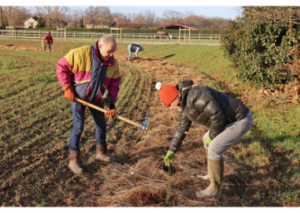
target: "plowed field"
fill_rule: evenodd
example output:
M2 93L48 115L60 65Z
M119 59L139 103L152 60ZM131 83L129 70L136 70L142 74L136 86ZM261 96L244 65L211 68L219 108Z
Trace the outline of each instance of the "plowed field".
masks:
M176 84L180 81L192 79L195 84L202 84L205 77L197 74L191 69L169 61L165 59L153 58L138 58L132 57L132 61L127 61L127 46L120 47L115 55L119 63L122 76L121 86L116 107L117 114L142 124L148 114L148 131L143 131L118 119L108 120L107 133L107 139L109 154L119 159L118 163L102 163L95 159L96 149L95 129L92 117L87 109L84 131L81 138L80 162L85 172L80 175L73 175L68 168L68 140L73 126L70 103L63 98L63 92L60 86L55 73L55 63L59 58L49 60L39 57L41 53L39 49L20 47L12 47L1 45L0 66L2 70L0 84L1 91L0 104L0 127L1 131L0 144L0 205L5 206L179 206L197 207L206 206L242 206L249 201L248 205L255 205L255 193L250 194L246 189L244 178L246 168L242 168L233 157L238 146L234 146L224 153L224 182L222 186L223 197L216 199L199 199L195 196L195 192L206 188L210 184L195 178L197 174L207 174L205 152L202 141L202 137L208 128L193 123L175 158L174 167L176 172L171 176L164 170L163 161L179 121L180 113L164 107L160 104L159 95L155 88L156 82L160 81L166 84ZM270 199L265 201L265 205L276 206L276 202ZM27 56L26 52L30 52L31 56Z

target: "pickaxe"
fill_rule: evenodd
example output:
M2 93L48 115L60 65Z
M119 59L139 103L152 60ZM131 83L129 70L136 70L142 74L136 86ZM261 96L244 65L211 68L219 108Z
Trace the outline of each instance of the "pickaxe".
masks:
M142 129L143 130L147 130L149 129L145 126L147 126L148 116L147 114L144 124L139 124L123 117L118 115L115 116L115 117L126 122L131 124ZM92 104L81 99L75 97L75 101L76 101L83 104L87 106L95 109L104 113L108 111L104 109Z

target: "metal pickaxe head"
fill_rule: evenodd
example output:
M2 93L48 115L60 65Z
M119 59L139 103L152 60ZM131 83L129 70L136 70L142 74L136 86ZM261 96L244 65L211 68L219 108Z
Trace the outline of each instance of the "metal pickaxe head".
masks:
M149 128L145 127L147 126L148 116L147 114L144 124L141 125L141 129L143 130L147 130Z

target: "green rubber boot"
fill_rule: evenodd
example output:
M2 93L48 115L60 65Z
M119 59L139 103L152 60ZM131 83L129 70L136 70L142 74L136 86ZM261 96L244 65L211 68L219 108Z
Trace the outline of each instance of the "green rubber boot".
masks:
M209 174L208 174L204 176L200 175L197 175L196 177L202 180L209 181ZM209 166L209 162L208 153L208 149L205 149L206 151L207 165L207 169Z
M196 192L196 196L199 198L208 197L213 197L219 195L221 195L221 185L223 178L224 167L223 163L223 159L219 160L213 160L209 159L209 162L208 173L210 181L210 185L204 190L199 192Z

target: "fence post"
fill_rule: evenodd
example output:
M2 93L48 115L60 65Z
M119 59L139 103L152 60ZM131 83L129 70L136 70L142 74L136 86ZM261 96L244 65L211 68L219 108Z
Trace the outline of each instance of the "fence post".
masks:
M74 32L74 39L75 37L75 30Z
M44 40L41 40L42 44L42 48L44 52Z
M41 31L39 29L39 39L41 39Z

